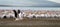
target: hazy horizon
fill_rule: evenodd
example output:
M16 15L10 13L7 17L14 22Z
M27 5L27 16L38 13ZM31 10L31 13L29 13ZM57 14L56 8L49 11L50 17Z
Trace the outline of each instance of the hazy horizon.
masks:
M4 9L2 8L7 9L21 9L25 10L23 9L27 10L26 9L36 10L40 10L42 9L40 8L45 8L41 10L59 10L60 10L60 0L0 0L0 9ZM47 8L48 8L49 9L47 9Z

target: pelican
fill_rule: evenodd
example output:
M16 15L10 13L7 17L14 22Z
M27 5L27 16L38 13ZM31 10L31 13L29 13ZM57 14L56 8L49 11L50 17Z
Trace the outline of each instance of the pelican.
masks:
M22 11L18 10L17 15L16 21L17 20L23 20L24 13Z

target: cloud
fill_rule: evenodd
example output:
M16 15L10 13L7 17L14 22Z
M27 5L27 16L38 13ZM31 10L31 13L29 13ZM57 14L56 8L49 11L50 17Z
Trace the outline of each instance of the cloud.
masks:
M47 0L49 1L56 2L56 3L60 3L60 0Z
M0 0L0 5L11 5L11 6L60 6L60 4L58 2L60 2L57 0L57 3L56 2L54 2L54 0ZM56 0L55 1L56 1Z
M26 6L30 6L36 4L36 2L35 4L32 0L32 2L28 0L0 0L0 5L15 5Z

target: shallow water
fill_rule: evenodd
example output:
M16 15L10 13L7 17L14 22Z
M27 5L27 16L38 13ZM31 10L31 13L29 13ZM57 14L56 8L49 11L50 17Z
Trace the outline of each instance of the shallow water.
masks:
M28 9L33 10L60 10L60 7L0 7L1 11L3 8L4 10L8 9L9 10L15 9L18 10L16 9L25 10L30 10Z

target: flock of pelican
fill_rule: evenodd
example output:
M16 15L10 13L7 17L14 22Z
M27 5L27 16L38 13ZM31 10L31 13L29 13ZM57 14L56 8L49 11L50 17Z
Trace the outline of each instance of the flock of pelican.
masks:
M33 14L29 13L31 14L26 15L26 13L25 13L20 10L16 11L18 10L14 10L10 12L13 12L8 14L8 11L5 11L1 13L4 15L0 15L0 17L1 19L6 18L15 18L17 20L23 20L24 17L26 17L30 19L33 18L46 18L50 17L55 18L56 17L60 17L60 14Z

